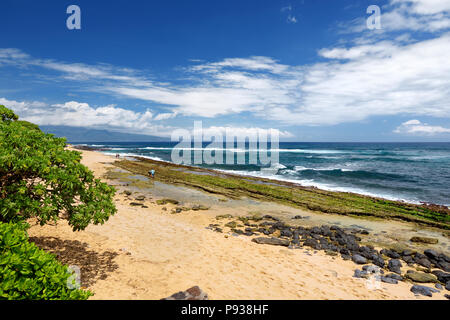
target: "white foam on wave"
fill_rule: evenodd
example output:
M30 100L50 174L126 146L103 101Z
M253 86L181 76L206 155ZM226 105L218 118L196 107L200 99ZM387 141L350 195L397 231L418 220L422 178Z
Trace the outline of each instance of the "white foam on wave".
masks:
M334 171L351 172L355 170L347 169L348 168L330 167L316 168L300 166L295 166L294 169L297 172L305 171L309 170L316 171Z
M381 198L394 201L401 201L414 204L420 204L420 201L413 199L402 198L400 197L385 193L376 193L372 192L362 189L354 187L344 187L331 184L321 183L316 181L312 179L298 179L288 178L275 174L267 174L261 171L254 171L232 170L216 170L221 172L245 176L249 176L257 178L264 178L279 181L287 182L297 184L301 186L308 187L315 187L324 190L328 191L341 192L347 192L359 194L374 197Z

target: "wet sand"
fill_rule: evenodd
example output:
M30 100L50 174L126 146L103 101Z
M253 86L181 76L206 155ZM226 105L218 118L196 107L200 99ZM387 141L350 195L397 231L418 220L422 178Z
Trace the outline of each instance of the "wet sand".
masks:
M120 191L131 188L118 185L119 192L114 197L119 212L102 226L90 226L83 232L74 232L62 219L57 225L33 226L29 231L30 236L57 253L62 261L77 265L81 268L82 283L96 294L90 299L160 299L196 285L208 293L210 299L423 299L444 299L445 290L434 294L432 298L415 296L410 290L412 284L403 282L395 285L353 278L354 270L359 267L352 262L326 255L323 251L292 249L253 243L250 237L229 235L206 229L209 224L217 223L215 216L223 214L244 215L256 208L265 208L276 212L277 208L261 202L246 202L248 206L243 205L238 201L223 202L216 197L200 193L199 191L181 188L183 199L176 199L184 202L201 203L209 199L210 211L186 211L176 214L170 214L173 205L158 206L154 201L164 197L164 190L168 193L174 186L159 186L155 185L153 189L137 190L146 195L145 208L130 206L130 202ZM114 157L91 151L83 151L83 161L98 177L102 177L112 165ZM311 216L310 212L289 208L289 214ZM326 221L340 218L324 214L322 218ZM118 181L107 181L117 185Z

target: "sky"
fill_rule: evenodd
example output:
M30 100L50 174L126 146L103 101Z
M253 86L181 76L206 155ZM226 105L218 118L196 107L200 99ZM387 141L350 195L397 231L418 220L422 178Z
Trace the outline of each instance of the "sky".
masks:
M1 0L2 21L0 31L0 103L12 109L23 119L42 125L74 126L168 137L178 128L192 129L195 121L202 121L203 129L209 132L222 132L226 127L243 134L271 129L278 130L281 141L450 141L450 0L226 0L159 1L123 0L108 1L100 0ZM80 7L80 29L68 29L67 20L73 23L73 11L66 12L71 4ZM372 4L380 8L379 25L373 25L376 12L367 10Z

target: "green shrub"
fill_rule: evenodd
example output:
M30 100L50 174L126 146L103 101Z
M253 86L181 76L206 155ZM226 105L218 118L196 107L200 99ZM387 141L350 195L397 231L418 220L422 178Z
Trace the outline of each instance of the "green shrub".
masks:
M38 248L34 243L29 243L26 228L23 224L3 223L0 222L0 300L85 300L91 296L91 292L77 289L73 277L66 266L59 263L52 254L46 252ZM68 283L72 285L70 290Z
M56 138L50 134L45 134L31 123L18 121L17 115L7 108L0 106L0 222L19 222L35 216L43 226L50 221L56 221L62 213L66 214L69 225L76 231L85 229L90 223L97 224L102 224L117 211L112 199L115 193L115 189L95 178L92 172L85 166L81 164L81 152L65 150L66 140L62 138Z

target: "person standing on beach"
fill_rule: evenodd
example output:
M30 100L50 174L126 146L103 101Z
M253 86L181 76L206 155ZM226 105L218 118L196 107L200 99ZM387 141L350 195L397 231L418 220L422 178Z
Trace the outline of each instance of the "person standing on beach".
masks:
M149 174L153 179L155 175L155 170L153 169L149 171Z

